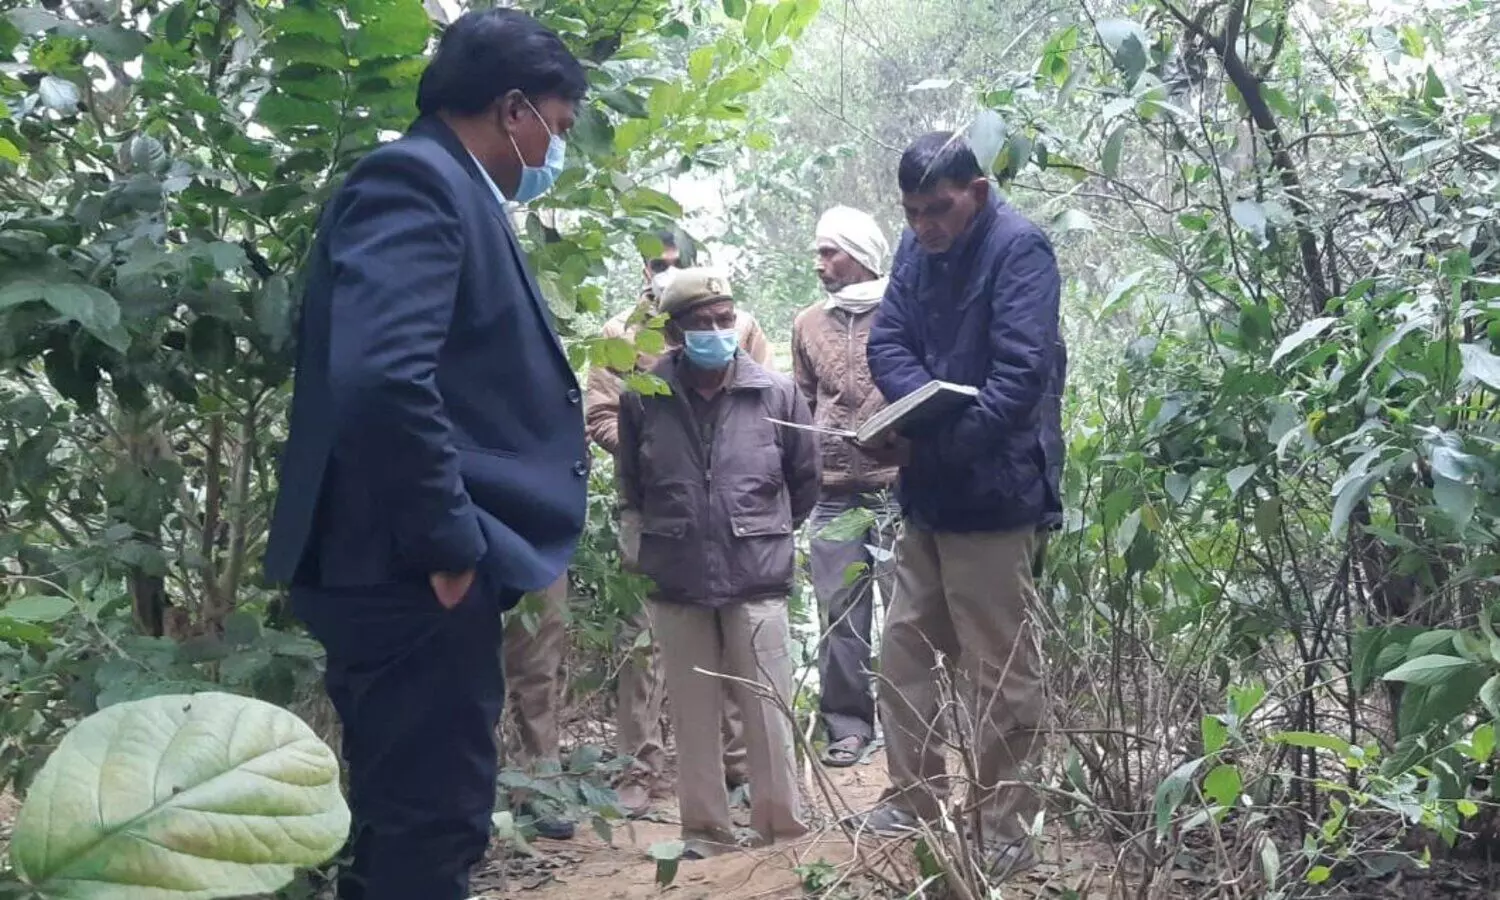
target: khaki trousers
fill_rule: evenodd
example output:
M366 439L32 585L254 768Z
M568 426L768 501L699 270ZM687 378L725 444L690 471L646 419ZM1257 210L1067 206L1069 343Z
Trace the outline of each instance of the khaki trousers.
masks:
M706 673L717 673L757 683L792 708L793 675L787 602L783 600L743 602L717 609L653 602L651 616L659 640L678 747L678 791L682 838L691 848L708 855L736 845L725 782L722 729L702 726L723 718L726 680ZM727 681L743 718L751 790L751 826L766 843L805 834L791 722L776 704L745 683Z
M956 716L968 744L964 749L974 759L978 782L969 786L965 809L979 808L983 844L1022 840L1040 805L1034 791L1018 785L1042 748L1039 733L1045 706L1038 637L1030 614L1037 598L1032 574L1038 536L1032 528L1008 532L967 534L924 531L908 522L896 550L896 588L882 641L879 713L885 730L891 785L885 800L921 819L934 820L949 793L944 755ZM945 695L944 682L953 688Z
M559 715L561 666L567 650L567 579L565 574L533 599L528 596L518 608L506 615L502 651L502 663L509 701L507 707L518 736L517 756L513 765L534 771L558 765L560 752ZM529 629L526 613L535 612Z
M616 704L618 751L634 757L642 774L653 781L664 777L667 770L667 759L661 719L665 689L658 645L653 636L648 608L644 606L622 624L617 644L628 654L618 676ZM724 766L728 780L737 785L747 782L746 748L742 734L741 718L733 697L726 687L724 709L721 721ZM622 562L627 570L636 570L640 543L641 523L639 512L627 509L621 511L619 537ZM644 640L639 637L644 633L649 636Z

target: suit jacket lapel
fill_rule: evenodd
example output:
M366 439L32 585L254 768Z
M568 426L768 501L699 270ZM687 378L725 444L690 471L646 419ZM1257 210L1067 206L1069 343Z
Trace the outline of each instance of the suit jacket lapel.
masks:
M572 372L565 350L553 324L553 314L531 270L529 261L514 232L508 215L489 186L472 156L446 124L436 117L421 117L409 128L408 134L430 138L444 147L464 168L484 198L486 207L498 223L517 267L521 273L530 301L541 319L545 330L551 337L554 348L565 368Z
M529 261L512 228L508 217L502 212L497 214L508 247L521 273L531 299L548 332L553 338L553 342L565 364L567 364L566 352L553 324L554 317L542 291L533 274Z

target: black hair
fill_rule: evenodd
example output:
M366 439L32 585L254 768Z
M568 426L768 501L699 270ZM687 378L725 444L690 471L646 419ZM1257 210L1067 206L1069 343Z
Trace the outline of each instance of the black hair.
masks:
M984 175L973 151L964 139L952 132L940 131L926 134L913 141L903 153L899 163L897 177L899 188L904 193L920 193L932 190L945 181L964 187Z
M556 34L522 11L505 8L494 8L464 14L444 29L435 54L420 79L416 106L424 116L444 111L465 116L481 114L498 99L517 89L529 98L553 96L576 103L584 97L589 85L582 65Z
M678 256L677 267L688 267L693 265L696 258L696 244L690 237L676 229L665 229L652 232L662 245L664 254L666 250L673 249L678 250Z

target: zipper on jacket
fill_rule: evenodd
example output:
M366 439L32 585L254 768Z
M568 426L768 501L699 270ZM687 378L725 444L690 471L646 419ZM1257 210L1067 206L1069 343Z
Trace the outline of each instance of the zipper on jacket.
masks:
M847 396L854 397L857 389L857 379L855 375L855 363L853 351L853 341L855 333L855 314L846 312L847 321L845 351L846 361L844 390ZM852 448L846 450L850 459L850 487L856 487L861 484L863 475L863 458L861 453ZM857 416L863 404L853 410ZM863 422L857 422L854 429L857 429Z

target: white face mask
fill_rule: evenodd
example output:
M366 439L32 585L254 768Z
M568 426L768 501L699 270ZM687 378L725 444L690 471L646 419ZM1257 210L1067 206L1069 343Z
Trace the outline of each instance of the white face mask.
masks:
M653 276L651 280L651 289L653 296L660 298L675 276L677 270L674 268L669 268L664 271Z

